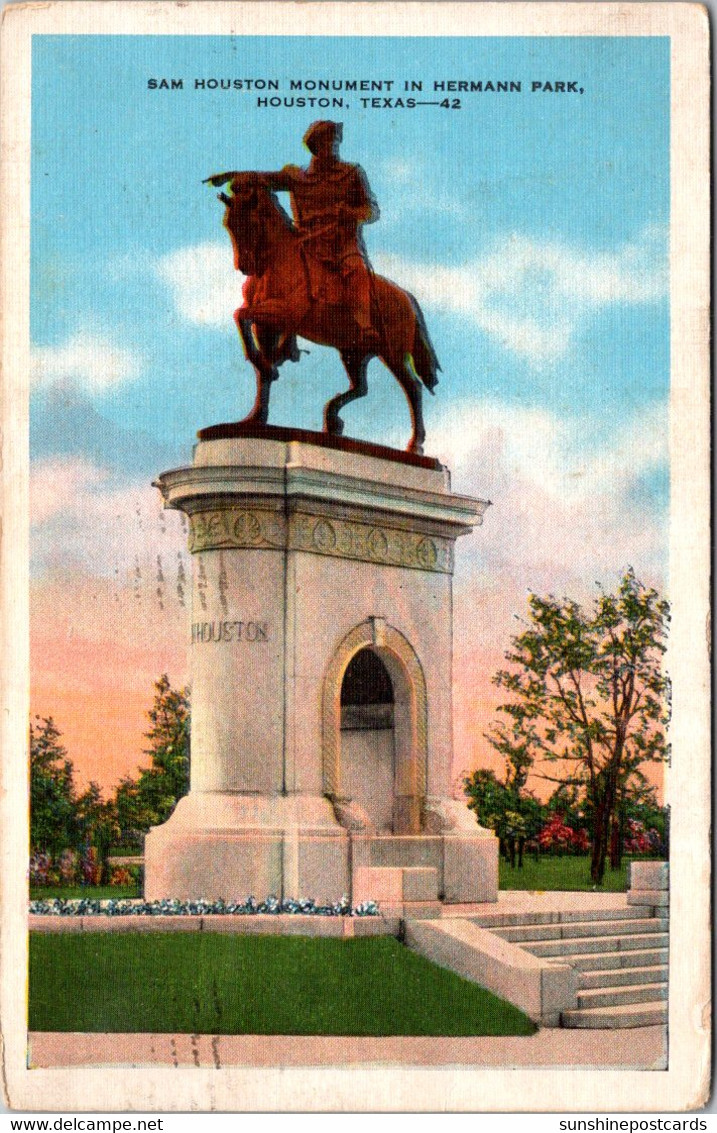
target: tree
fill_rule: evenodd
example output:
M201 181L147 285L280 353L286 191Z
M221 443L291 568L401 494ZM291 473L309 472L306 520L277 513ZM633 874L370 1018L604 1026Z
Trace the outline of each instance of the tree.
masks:
M575 830L581 829L587 825L585 808L584 793L578 786L572 784L560 783L555 789L546 804L549 819L556 815L560 816L566 824Z
M536 836L544 822L544 808L532 794L516 787L515 781L508 772L505 781L500 781L491 769L480 769L464 779L464 789L469 799L468 805L476 814L478 822L483 826L494 831L499 839L500 851L512 867L518 866L523 867L523 852L526 840Z
M85 851L91 846L95 847L102 868L105 872L108 848L118 833L113 801L104 801L98 785L92 781L84 792L78 793L74 780L74 768L61 741L61 734L51 717L43 718L36 716L30 726L30 838L32 854L45 854L57 860L68 851Z
M53 856L70 847L75 848L79 844L80 836L75 808L76 796L73 778L73 766L61 741L61 734L51 717L43 718L36 716L30 724L30 835L31 851L48 853Z
M635 852L634 845L636 840L643 844L643 852L667 854L668 811L658 805L654 786L648 782L644 774L638 770L628 782L621 784L610 836L610 865L612 869L620 868L627 841L629 852ZM638 831L644 831L644 838L636 837Z
M498 671L493 682L513 695L513 699L497 709L507 721L496 723L487 737L494 747L517 766L533 768L536 760L566 765L566 773L556 777L541 771L543 779L584 790L591 829L591 879L600 885L604 875L611 831L621 799L641 773L642 764L665 760L668 682L661 668L669 622L669 605L655 590L644 586L629 568L613 596L600 591L591 612L584 611L576 601L529 595L529 616L524 631L512 639L512 648L505 656L514 668Z
M120 833L117 818L115 800L103 800L99 786L92 780L87 789L76 799L75 808L76 820L85 848L94 847L97 853L100 874L99 881L104 884L108 879L109 870L108 861L110 847L118 838Z
M155 683L154 703L148 713L150 727L146 735L150 745L144 752L151 757L151 767L141 769L137 779L126 778L121 781L116 793L115 803L118 823L123 837L129 841L136 841L153 826L166 822L178 801L189 790L189 760L190 726L189 698L188 689L174 690L166 673Z

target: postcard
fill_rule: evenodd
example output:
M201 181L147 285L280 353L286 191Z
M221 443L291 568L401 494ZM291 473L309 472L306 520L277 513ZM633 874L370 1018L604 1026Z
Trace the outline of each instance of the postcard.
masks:
M690 1110L705 1104L710 1076L710 932L708 28L705 9L689 4L158 2L9 4L2 37L3 552L1 1013L5 1094L13 1109L196 1111Z

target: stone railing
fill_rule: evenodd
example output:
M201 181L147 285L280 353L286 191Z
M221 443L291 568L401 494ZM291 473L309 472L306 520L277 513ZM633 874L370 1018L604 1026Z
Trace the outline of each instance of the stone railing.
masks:
M643 862L633 861L629 867L630 872L629 876L630 880L627 895L627 904L664 909L666 915L669 904L669 863L662 861L647 861Z

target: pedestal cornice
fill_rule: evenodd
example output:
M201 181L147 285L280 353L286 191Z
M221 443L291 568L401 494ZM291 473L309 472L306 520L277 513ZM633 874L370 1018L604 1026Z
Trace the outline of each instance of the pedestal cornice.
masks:
M443 470L419 470L421 486L404 484L396 462L384 468L373 454L363 460L353 456L350 475L341 469L341 454L331 454L338 468L328 469L325 448L318 461L308 445L288 445L243 439L242 449L248 463L206 463L207 456L232 460L238 455L232 446L198 446L194 466L165 472L157 480L166 507L183 510L190 518L189 550L195 552L218 549L241 548L291 550L422 570L452 573L454 540L481 523L487 502L449 492Z

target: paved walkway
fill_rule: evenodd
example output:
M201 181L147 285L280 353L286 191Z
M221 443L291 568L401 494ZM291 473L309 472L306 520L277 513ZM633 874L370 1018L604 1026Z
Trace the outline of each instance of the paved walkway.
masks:
M448 905L442 906L442 916L476 915L486 913L518 913L594 911L624 909L628 907L627 893L560 891L500 890L497 902Z
M165 1066L206 1068L228 1066L311 1066L357 1064L391 1064L422 1066L503 1067L599 1068L660 1069L666 1068L667 1035L664 1026L615 1031L586 1031L546 1029L528 1037L475 1037L457 1038L405 1037L372 1038L139 1034L100 1034L32 1033L29 1037L29 1067L130 1067Z

